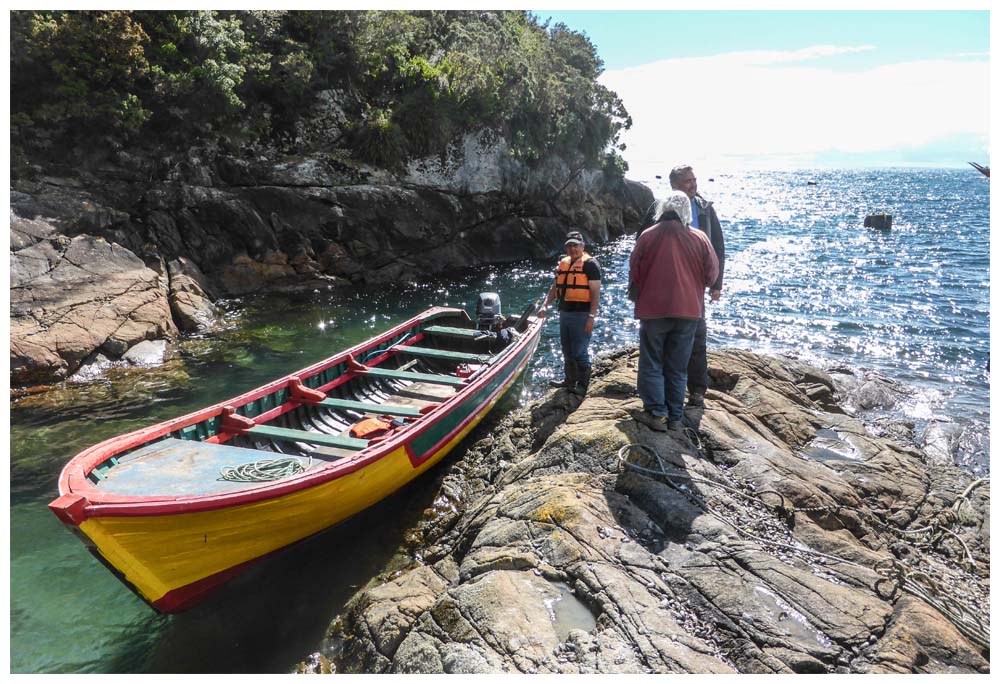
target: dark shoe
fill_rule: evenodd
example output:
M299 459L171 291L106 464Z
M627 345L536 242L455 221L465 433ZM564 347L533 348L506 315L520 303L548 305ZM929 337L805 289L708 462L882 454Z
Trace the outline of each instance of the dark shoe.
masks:
M668 420L666 423L666 428L668 431L677 432L682 430L684 426L681 420Z
M668 419L664 416L656 416L648 411L644 410L636 414L634 414L637 420L651 429L655 431L666 432L668 428L667 425Z
M564 365L564 379L558 381L554 380L549 382L550 387L559 388L573 389L577 383L578 373L576 362L568 361Z
M588 389L591 376L591 367L583 367L578 368L577 381L575 387L571 388L570 391L579 396L585 396Z
M698 392L691 392L689 396L688 402L688 406L695 407L704 407L704 393Z

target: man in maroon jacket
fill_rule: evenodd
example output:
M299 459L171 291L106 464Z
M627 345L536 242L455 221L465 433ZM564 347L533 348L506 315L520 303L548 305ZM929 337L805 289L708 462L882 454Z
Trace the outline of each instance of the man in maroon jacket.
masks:
M690 228L691 206L689 197L682 191L673 191L655 210L656 223L640 235L630 258L630 286L636 294L634 316L640 320L640 354L637 385L645 411L651 415L653 425L675 430L681 427L688 362L699 320L703 317L704 289L713 284L718 276L719 262L711 243L702 231Z

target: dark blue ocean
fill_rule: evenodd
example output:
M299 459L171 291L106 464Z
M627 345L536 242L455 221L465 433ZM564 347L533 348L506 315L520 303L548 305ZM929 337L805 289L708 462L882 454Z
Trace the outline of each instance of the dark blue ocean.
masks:
M436 304L464 305L473 311L479 291L500 292L505 312L518 312L548 289L556 255L552 259L478 268L400 290L339 295L329 292L262 296L224 302L225 322L217 331L180 340L177 355L160 369L116 373L14 402L11 408L10 664L12 673L107 672L161 672L284 673L323 647L324 630L356 588L387 567L407 528L434 500L433 476L427 476L351 520L266 561L230 583L205 604L177 617L157 616L118 582L45 508L57 495L57 477L64 463L82 449L103 439L180 415L240 393L326 357ZM709 308L709 345L792 355L819 366L877 372L910 388L903 402L872 414L912 420L917 440L933 424L949 426L957 463L980 474L989 472L989 181L971 168L951 170L894 170L713 173L697 168L702 195L715 203L726 234L727 260L723 299ZM625 295L628 258L635 236L592 248L604 268L604 297L592 349L597 352L636 342L638 330ZM498 405L499 412L540 395L561 364L557 326L551 321L519 392ZM864 229L864 216L878 210L894 214L892 231ZM654 177L647 182L660 194L667 188Z

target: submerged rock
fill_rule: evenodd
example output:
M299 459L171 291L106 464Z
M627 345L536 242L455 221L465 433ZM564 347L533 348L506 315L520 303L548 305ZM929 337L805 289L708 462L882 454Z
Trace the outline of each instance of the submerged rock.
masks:
M121 358L133 366L139 366L146 367L160 365L164 361L167 351L167 340L146 340L130 348Z
M637 353L626 349L598 361L588 396L582 401L560 390L511 415L453 466L441 485L451 503L432 507L411 534L410 568L360 590L329 630L328 641L339 645L329 660L337 672L573 673L988 672L989 489L956 467L933 463L921 452L870 433L863 423L840 410L831 377L798 362L735 350L710 355L712 385L704 408L686 410L690 428L681 433L657 433L635 419L642 407L634 391ZM552 606L570 593L577 613L568 623ZM837 457L816 457L821 448Z

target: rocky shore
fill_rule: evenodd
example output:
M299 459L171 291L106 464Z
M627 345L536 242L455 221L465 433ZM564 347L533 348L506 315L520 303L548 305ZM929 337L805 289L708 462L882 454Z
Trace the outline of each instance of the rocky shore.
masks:
M324 650L300 665L300 671L387 673L979 673L989 672L989 485L957 468L937 461L909 442L906 424L867 427L855 414L861 382L847 373L827 373L796 361L733 350L710 353L711 388L704 409L687 409L688 430L658 433L644 423L635 390L636 350L618 351L599 360L588 396L582 401L559 390L505 417L441 476L440 496L409 535L405 568L375 579L356 594L330 628Z
M55 383L92 368L130 360L124 354L142 342L175 340L178 333L210 327L217 313L214 301L261 291L292 291L401 285L459 269L531 258L549 258L560 250L566 230L579 229L596 244L635 231L653 193L643 185L550 158L541 168L528 168L507 157L505 141L469 135L442 157L414 160L404 172L393 174L334 154L265 158L238 157L213 149L192 148L183 154L138 156L119 149L81 168L36 168L33 175L13 179L10 198L11 384L16 387Z

